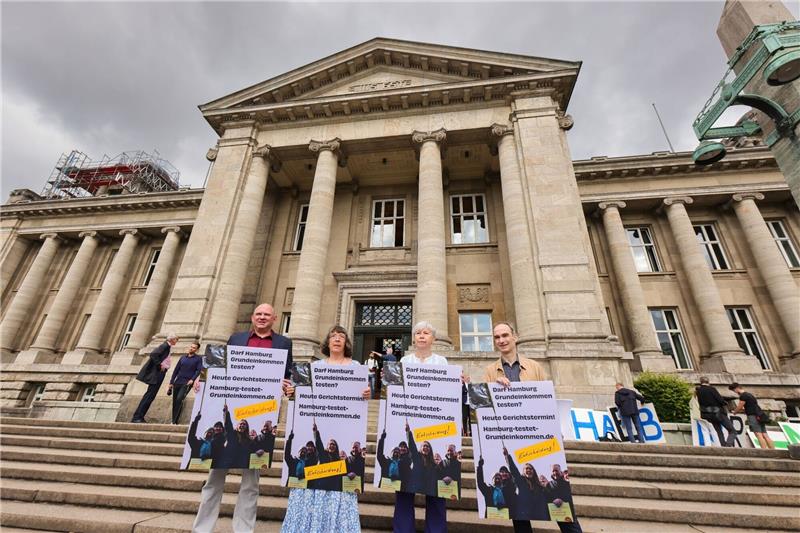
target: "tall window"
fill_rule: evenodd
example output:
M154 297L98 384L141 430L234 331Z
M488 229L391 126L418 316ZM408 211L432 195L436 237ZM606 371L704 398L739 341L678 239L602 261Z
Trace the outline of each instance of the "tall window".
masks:
M650 311L659 344L663 353L672 357L678 369L691 369L692 365L675 309L659 309L650 309Z
M129 314L126 319L125 325L118 349L120 350L127 346L134 328L137 318L137 314Z
M757 357L763 369L769 369L770 367L767 355L759 336L754 322L748 308L733 308L726 308L726 312L738 343L744 352L749 355Z
M661 271L661 267L657 255L654 242L649 227L634 227L625 229L631 248L637 272L657 272Z
M44 396L46 385L45 383L31 383L31 388L25 405L29 406L35 402L42 401Z
M461 351L492 351L492 342L493 344L491 314L487 312L464 312L459 313L460 327Z
M778 220L768 221L767 224L773 237L789 267L794 268L800 268L800 259L793 243L784 226L782 221Z
M470 195L451 195L451 208L452 244L484 243L489 241L488 226L485 205L485 199L483 194L474 194Z
M81 387L78 397L80 402L94 402L96 390L96 384L86 384Z
M404 245L404 200L400 199L391 199L387 200L377 200L373 202L373 212L371 236L371 247L400 247Z
M156 267L161 252L161 248L154 248L151 252L147 267L145 271L144 276L142 282L142 286L146 286L149 285Z
M298 218L298 222L293 246L293 251L298 251L302 250L302 248L304 237L309 208L309 204L304 204L300 206L300 210Z
M283 313L282 317L281 326L281 335L288 335L291 321L291 313Z
M707 263L712 270L720 270L729 269L729 265L720 242L714 225L711 224L693 225L697 239L700 244Z

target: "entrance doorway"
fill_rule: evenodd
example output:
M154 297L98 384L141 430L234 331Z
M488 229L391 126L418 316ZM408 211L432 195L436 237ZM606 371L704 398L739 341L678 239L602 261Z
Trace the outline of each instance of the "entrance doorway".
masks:
M411 342L411 333L412 307L411 302L365 302L357 304L354 328L354 336L353 357L363 363L372 350L382 354L387 346L393 346L394 352L402 355Z

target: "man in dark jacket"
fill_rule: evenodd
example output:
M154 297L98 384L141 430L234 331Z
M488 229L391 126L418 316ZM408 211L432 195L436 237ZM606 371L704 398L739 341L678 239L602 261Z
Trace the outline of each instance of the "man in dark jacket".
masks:
M137 380L147 384L148 387L139 404L132 418L132 423L144 423L146 414L150 406L155 398L162 383L169 367L169 358L171 347L178 343L178 338L174 333L170 333L164 342L151 352L147 360L136 377Z
M182 356L176 365L169 383L169 393L173 394L172 417L172 423L177 424L179 420L185 398L196 381L202 370L202 359L197 353L200 346L199 342L195 340L190 345L186 355Z
M630 442L635 443L637 439L641 443L645 443L644 433L639 416L639 409L637 401L644 403L645 399L642 395L633 390L625 388L620 382L616 383L615 404L617 406L619 415L624 425L626 433ZM637 434L635 438L632 429L632 421L636 428Z
M251 330L233 334L228 341L227 345L262 348L286 349L288 353L284 377L287 385L292 363L292 344L291 340L272 331L276 316L272 305L264 303L257 306L251 316ZM196 533L211 533L214 529L218 514L228 468L214 468L212 463L212 469L201 493L201 502L192 529ZM253 531L256 519L260 469L243 469L237 502L234 510L232 527L235 532Z
M736 440L736 433L730 420L727 413L727 403L715 387L710 386L708 378L704 376L700 378L700 384L695 390L701 413L701 418L712 424L718 436L720 444L724 447L733 447ZM727 438L723 437L722 427L724 427L728 433Z

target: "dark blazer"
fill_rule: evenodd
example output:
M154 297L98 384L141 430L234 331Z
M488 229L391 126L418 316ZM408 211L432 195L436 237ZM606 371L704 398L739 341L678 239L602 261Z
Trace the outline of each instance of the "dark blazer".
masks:
M293 364L292 353L292 340L273 331L272 334L272 340L273 348L278 349L285 349L288 351L287 362L285 369L285 379L290 379L291 375L290 370ZM251 333L251 331L233 333L227 343L228 345L239 346L246 346Z
M622 388L615 392L615 404L619 410L619 414L623 416L631 416L639 412L637 401L644 403L646 399L640 394L632 389Z
M171 347L168 342L164 342L151 352L147 360L137 375L136 379L147 384L152 385L160 384L163 379L166 372L162 371L160 367L161 363L169 356Z

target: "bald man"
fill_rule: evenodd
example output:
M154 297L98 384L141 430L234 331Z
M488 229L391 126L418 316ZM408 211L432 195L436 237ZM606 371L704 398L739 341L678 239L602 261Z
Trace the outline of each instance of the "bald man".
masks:
M288 353L284 379L288 380L292 363L292 340L271 331L277 315L270 304L263 303L256 307L251 316L251 330L235 333L228 340L228 345L264 348L286 349ZM192 529L192 533L212 533L219 513L219 507L223 493L228 468L216 468L210 470L208 478L202 489L200 506ZM241 483L232 523L234 533L252 533L256 523L257 500L259 493L259 469L243 469Z

